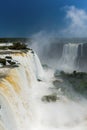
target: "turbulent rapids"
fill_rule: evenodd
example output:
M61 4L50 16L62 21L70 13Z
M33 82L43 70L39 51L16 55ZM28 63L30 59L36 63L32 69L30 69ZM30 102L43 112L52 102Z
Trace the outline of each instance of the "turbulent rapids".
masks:
M12 57L13 60L19 62L18 66L10 67L8 65L4 67L0 67L0 130L87 130L87 100L76 93L71 89L68 89L68 87L64 87L66 88L66 92L64 93L65 92L61 90L61 85L57 90L54 88L53 81L57 80L60 83L64 82L63 81L63 80L59 78L57 79L54 77L54 71L50 68L43 69L39 59L37 55L31 50L27 51L29 52L17 51L8 51L5 53L0 52L0 56L1 58L8 57ZM56 98L55 96L53 96L53 99L47 99L49 101L46 101L47 96L48 95L54 95L56 94ZM66 47L65 45L64 54L66 54ZM75 54L76 56L76 52L75 50ZM74 45L73 48L74 50Z

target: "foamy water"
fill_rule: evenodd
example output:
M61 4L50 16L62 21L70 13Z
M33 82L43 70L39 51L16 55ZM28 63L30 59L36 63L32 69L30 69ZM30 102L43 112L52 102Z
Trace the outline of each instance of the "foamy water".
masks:
M33 125L32 130L86 130L87 128L87 123L86 125L87 120L87 116L86 112L87 108L87 102L86 100L82 98L83 99L79 98L77 101L69 99L67 95L62 95L62 93L58 95L60 98L61 99L55 102L49 102L51 103L43 102L41 101L41 97L45 95L48 95L52 93L52 92L53 91L48 88L53 87L51 83L48 81L42 83L38 83L39 85L34 88L32 88L31 108L33 108L32 110L33 116L32 114L33 120ZM52 78L51 79L52 81ZM74 94L73 95L74 97Z
M72 91L72 89L70 90L73 96L79 97L78 98L78 100L75 100L75 98L70 99L67 95L67 94L64 95L60 90L56 90L52 89L54 87L52 83L55 80L54 75L54 71L51 69L43 70L43 69L40 62L38 57L36 54L32 54L30 50L29 52L25 53L20 53L8 54L15 60L16 60L20 63L19 67L10 69L10 68L6 69L6 71L2 69L1 71L4 75L5 71L6 73L5 77L2 77L0 81L0 130L87 130L87 100L81 97ZM57 94L59 98L60 99L55 102L44 102L41 100L43 96L48 95L53 93L55 90ZM6 55L1 56L5 58ZM38 79L42 80L40 81L36 80Z

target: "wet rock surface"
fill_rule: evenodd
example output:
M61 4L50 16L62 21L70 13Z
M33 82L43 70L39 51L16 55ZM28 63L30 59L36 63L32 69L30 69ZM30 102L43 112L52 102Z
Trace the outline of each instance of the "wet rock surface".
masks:
M56 102L59 98L58 99L57 95L46 95L42 97L42 101L45 102Z

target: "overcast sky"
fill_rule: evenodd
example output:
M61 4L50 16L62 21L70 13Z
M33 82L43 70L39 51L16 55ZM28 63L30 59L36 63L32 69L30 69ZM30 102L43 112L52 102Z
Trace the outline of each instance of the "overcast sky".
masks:
M69 37L86 37L87 35L87 0L0 0L0 37L28 37L33 34L41 31L54 32L60 36Z

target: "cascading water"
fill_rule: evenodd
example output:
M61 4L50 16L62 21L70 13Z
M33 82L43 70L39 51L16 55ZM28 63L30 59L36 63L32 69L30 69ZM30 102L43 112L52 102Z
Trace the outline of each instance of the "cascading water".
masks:
M59 62L59 67L61 70L68 71L74 71L72 70L76 69L75 63L77 56L78 52L78 48L79 44L69 43L67 44L65 44L63 48L63 51L62 56Z
M15 60L19 62L19 67L15 67L11 68L10 67L4 68L0 68L0 73L2 73L1 77L0 78L0 130L87 130L87 113L86 115L87 107L87 101L83 98L78 97L78 100L73 99L68 97L68 94L64 94L61 90L61 88L57 89L59 90L54 89L52 82L57 79L53 76L53 70L49 69L47 70L43 70L43 69L39 60L39 59L35 53L31 53L31 51L25 53L23 52L18 52L16 51L8 54L4 54L0 55L1 57L10 56ZM43 96L52 94L54 93L55 94L56 92L58 100L55 102L43 102L42 99ZM74 98L75 98L76 94L71 88L67 93L71 92ZM39 78L40 79L41 77L41 81L36 80ZM63 80L59 80L60 83ZM66 46L65 51L67 50Z
M83 43L79 44L81 45L81 58L83 55Z
M42 67L39 61L36 56L36 59L35 56L30 52L25 53L16 51L8 54L1 54L0 57L5 58L3 57L9 56L13 58L15 62L16 61L20 62L19 67L15 67L11 68L6 62L7 66L6 68L0 68L0 73L2 74L0 84L0 107L1 105L0 112L0 130L26 130L24 129L29 130L30 128L30 124L31 114L29 110L29 101L30 103L29 97L30 93L29 89L34 85L36 86L37 82L37 77L41 78L40 77L40 76L42 77L38 69L36 74L37 65L39 68L40 66L42 73L43 71L41 67ZM36 65L36 61L37 59L37 63Z
M34 66L36 74L37 76L36 75L37 79L43 79L44 77L44 72L39 59L36 53L34 53L34 64L35 68Z

